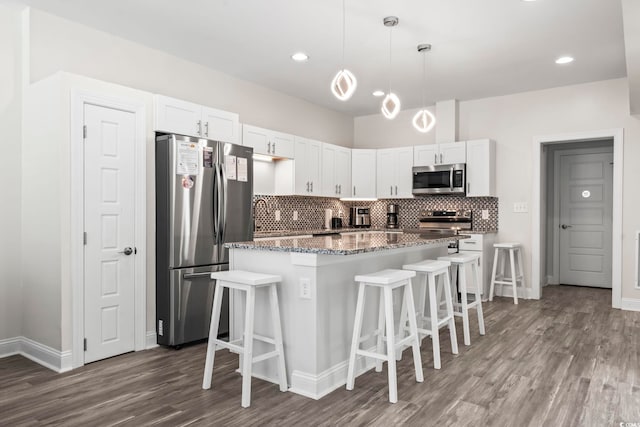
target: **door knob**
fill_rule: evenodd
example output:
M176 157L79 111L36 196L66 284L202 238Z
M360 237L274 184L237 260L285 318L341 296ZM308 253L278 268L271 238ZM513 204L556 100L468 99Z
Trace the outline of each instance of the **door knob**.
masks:
M118 252L119 253L123 253L128 256L129 254L130 256L133 252L133 249L131 247L127 247L123 250Z
M563 224L562 223L561 228L564 229L572 228L572 226L571 225Z

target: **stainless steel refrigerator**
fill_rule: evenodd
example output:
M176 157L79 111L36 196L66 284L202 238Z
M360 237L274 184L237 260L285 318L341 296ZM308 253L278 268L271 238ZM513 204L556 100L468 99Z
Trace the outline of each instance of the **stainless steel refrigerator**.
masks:
M157 344L178 347L183 344L207 338L208 334L215 284L210 278L210 272L228 270L228 251L223 245L228 242L253 240L252 210L253 176L252 148L228 143L177 135L158 135L156 139L156 298ZM229 334L228 298L224 298L219 335Z

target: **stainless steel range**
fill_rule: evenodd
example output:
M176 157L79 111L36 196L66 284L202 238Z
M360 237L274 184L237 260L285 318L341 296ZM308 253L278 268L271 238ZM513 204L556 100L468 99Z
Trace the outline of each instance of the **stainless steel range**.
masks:
M464 231L472 229L472 210L425 210L421 212L419 219L419 229L436 233L449 233L453 232L457 234L460 230ZM458 253L458 241L454 240L449 243L448 253Z

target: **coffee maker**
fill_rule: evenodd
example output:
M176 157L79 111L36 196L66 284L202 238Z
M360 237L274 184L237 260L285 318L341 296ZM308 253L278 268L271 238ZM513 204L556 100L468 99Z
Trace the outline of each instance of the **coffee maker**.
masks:
M399 227L399 220L398 216L399 206L396 204L389 204L387 210L387 220L386 227L390 229L395 229Z

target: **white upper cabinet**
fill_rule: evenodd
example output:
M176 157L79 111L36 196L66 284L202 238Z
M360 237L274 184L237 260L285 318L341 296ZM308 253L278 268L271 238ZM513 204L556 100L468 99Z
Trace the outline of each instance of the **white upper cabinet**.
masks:
M205 138L234 143L239 143L238 129L239 125L239 118L238 114L223 111L160 95L154 95L155 113L154 130L164 132Z
M417 146L414 147L414 166L428 166L442 164L466 163L466 142L453 142L453 143L433 144Z
M351 193L351 150L347 148L327 143L322 143L322 195L329 197L349 197Z
M358 198L376 198L376 154L377 150L373 149L352 149L351 154L352 166L351 170L352 174L352 187L351 196Z
M377 189L376 193L378 198L412 198L412 172L414 151L413 147L377 150L377 156L376 160L377 166Z
M321 168L322 142L300 137L295 137L295 142L294 181L294 189L293 193L297 195L313 195L318 196L322 195Z
M466 173L467 189L466 193L467 197L496 197L495 184L495 141L488 139L482 139L480 140L473 140L467 141L467 158Z
M242 144L254 148L254 153L276 157L290 158L294 158L294 136L292 135L270 130L249 125L243 123L243 133Z

